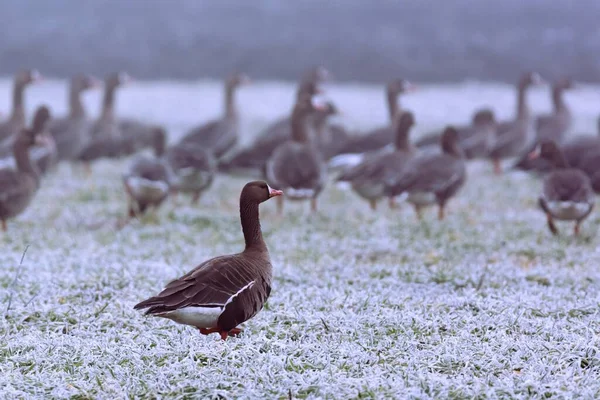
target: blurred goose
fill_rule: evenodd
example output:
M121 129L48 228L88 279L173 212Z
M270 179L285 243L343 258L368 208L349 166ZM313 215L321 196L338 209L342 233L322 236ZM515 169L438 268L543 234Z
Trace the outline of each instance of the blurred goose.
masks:
M429 154L416 157L408 162L401 177L391 184L387 185L385 191L388 196L395 197L406 193L408 201L413 204L418 218L421 219L421 208L435 204L439 206L438 219L442 220L445 216L444 212L447 201L456 194L463 185L466 179L466 169L462 151L458 145L458 133L453 127L447 127L442 135L441 142L442 154Z
M327 174L326 165L316 144L310 138L307 127L308 119L315 110L320 109L321 105L314 105L312 97L307 95L299 98L293 109L291 119L292 140L288 141L277 148L267 162L265 169L267 180L271 185L285 191L287 197L293 200L299 200L310 199L313 213L317 208L317 198L324 186ZM283 212L283 203L280 199L278 203L278 213Z
M234 74L225 81L225 112L222 118L208 123L193 129L189 132L181 139L180 143L185 144L192 144L203 148L213 153L215 157L220 158L232 148L237 143L239 126L239 112L238 114L235 98L235 92L239 86L250 83L250 79L244 74Z
M82 149L76 159L89 165L89 162L102 158L115 158L127 154L131 154L132 143L126 138L123 138L116 119L114 111L114 106L116 89L132 81L130 77L126 72L118 72L109 75L105 78L104 89L104 95L102 104L101 115L94 123L91 132L91 139L87 145Z
M31 129L22 129L14 140L13 145L14 158L16 162L16 170L10 167L0 168L0 218L1 226L3 231L7 230L7 220L13 218L21 213L27 208L35 194L39 186L40 178L39 172L36 166L31 160L29 154L29 149L35 144L39 144L44 145L44 138L41 134L47 121L51 117L47 107L40 107L36 112Z
M349 137L345 128L339 125L329 123L330 117L340 114L340 113L336 106L331 101L327 101L321 111L320 109L314 112L313 119L313 124L315 132L315 137L318 143L318 146L325 160L328 160L339 153L345 144Z
M230 158L226 160L219 160L219 170L223 172L260 176L264 168L266 161L277 147L283 144L291 138L291 128L290 117L288 116L273 123L258 135L254 143L248 148L242 149ZM296 96L296 100L307 95L311 97L321 93L320 84L330 76L326 69L322 67L315 67L306 72L303 76L298 85Z
M5 121L0 123L0 146L3 141L11 138L11 136L19 134L21 130L25 127L24 91L30 84L40 81L42 78L40 74L37 70L23 70L15 75L13 83L12 111L10 117Z
M532 151L542 142L551 140L557 143L562 143L566 133L572 125L572 114L563 97L564 92L574 88L575 86L572 80L564 78L554 83L551 93L552 94L553 114L539 116L536 120L536 132L535 141L528 151L526 151L516 163L514 168L522 170L534 170L540 172L551 170L552 168L548 161L542 158L533 159L528 155Z
M596 153L600 151L600 116L597 121L597 133L593 135L583 135L585 134L577 135L560 146L561 150L569 165L574 168L579 168L581 164L588 154Z
M154 157L140 156L134 160L123 180L126 192L129 198L129 205L128 209L130 217L134 217L139 214L143 214L150 207L158 208L168 196L169 192L169 175L168 170L162 159L165 151L166 141L166 131L161 127L155 127L151 130L153 138Z
M77 75L71 78L70 86L68 91L69 113L66 117L52 119L48 125L48 129L56 143L57 153L58 160L71 160L79 154L90 138L90 132L92 123L87 114L81 100L81 95L83 91L101 87L101 82L94 77L87 75Z
M272 267L268 250L263 238L259 218L259 204L273 197L282 195L281 191L270 188L265 182L256 181L245 184L240 197L240 214L242 229L245 241L245 249L240 253L217 257L204 262L185 275L172 281L157 295L135 305L134 309L147 309L145 314L170 319L177 323L195 327L204 335L217 332L223 340L241 333L239 325L255 316L262 308L271 293Z
M489 153L489 157L493 163L495 174L502 174L501 160L518 156L526 149L532 132L531 125L531 119L526 97L527 89L533 85L538 85L544 83L538 73L533 72L524 74L520 79L517 86L517 112L515 120L497 123L496 140Z
M393 125L397 117L402 112L399 102L399 95L413 91L417 88L407 80L399 79L388 83L385 91L390 123L386 126L349 138L343 148L339 151L339 155L331 160L330 165L331 168L344 168L355 164L359 162L363 153L380 150L393 142L395 133Z
M538 203L546 215L549 230L556 236L559 232L553 220L575 221L574 234L579 235L581 221L588 217L594 206L594 194L588 177L584 172L570 167L556 143L552 141L548 141L541 144L538 151L533 156L539 156L549 161L553 168L545 177L542 192Z
M376 209L377 201L384 196L384 192L386 183L392 185L403 175L405 167L414 154L414 150L409 143L409 132L414 123L414 117L412 113L408 112L404 112L400 117L396 127L395 150L391 152L382 154L377 154L367 157L360 163L340 175L337 180L339 182L350 182L354 191L360 196L368 201L372 209Z
M168 148L166 153L165 160L169 173L169 180L173 194L181 193L191 193L193 205L198 202L202 193L210 187L214 179L217 167L217 162L212 153L197 145L180 143Z
M486 157L494 142L496 131L496 124L493 111L486 109L480 109L473 114L471 125L456 128L458 135L459 145L467 159L473 159ZM427 135L418 140L414 145L420 149L425 149L431 147L439 148L442 132Z
M58 160L57 153L56 144L51 134L47 129L49 110L44 106L48 113L44 112L36 113L37 121L35 117L33 123L38 139L35 145L29 148L30 159L36 165L38 170L41 174L45 174L55 166ZM3 166L16 168L16 161L13 156L14 152L14 143L17 139L19 135L14 135L4 141L0 151L0 158Z

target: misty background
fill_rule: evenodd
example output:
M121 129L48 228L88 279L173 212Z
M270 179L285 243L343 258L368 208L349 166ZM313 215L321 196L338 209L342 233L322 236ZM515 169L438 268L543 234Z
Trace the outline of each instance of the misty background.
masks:
M63 78L81 72L103 75L113 70L127 70L138 79L196 79L200 77L219 78L234 70L244 71L254 78L295 80L308 65L323 64L341 81L383 82L396 76L419 81L459 81L470 79L513 82L521 70L536 70L549 79L565 75L596 83L600 77L600 0L509 0L505 1L433 0L378 1L350 0L327 2L317 0L293 1L273 0L255 1L239 0L217 1L185 0L2 0L0 4L0 75L7 76L24 67L36 67L45 75Z

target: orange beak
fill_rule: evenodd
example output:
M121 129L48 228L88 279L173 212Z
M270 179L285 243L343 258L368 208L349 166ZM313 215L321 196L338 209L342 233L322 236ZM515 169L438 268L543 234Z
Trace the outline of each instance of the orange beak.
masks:
M539 158L540 154L539 150L537 148L529 153L527 157L529 160L533 160Z
M268 188L269 190L269 198L270 198L283 195L283 191L274 189L269 186Z

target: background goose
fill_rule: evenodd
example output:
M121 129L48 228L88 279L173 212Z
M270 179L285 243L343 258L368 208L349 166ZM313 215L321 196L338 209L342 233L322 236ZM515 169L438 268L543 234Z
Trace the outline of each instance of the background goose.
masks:
M88 165L92 161L102 158L115 158L127 154L131 154L133 147L131 141L127 138L122 137L115 114L114 108L116 89L130 82L131 79L127 73L123 72L118 72L109 75L105 78L104 89L104 95L102 104L101 115L94 123L91 130L91 139L76 158L78 161L82 161Z
M23 70L15 75L13 82L12 103L12 111L8 119L0 124L0 143L14 135L17 135L25 126L24 90L31 84L39 81L43 78L37 70Z
M544 157L553 167L552 171L545 176L542 192L538 203L546 215L549 230L556 236L559 232L553 220L575 221L574 234L579 235L581 222L590 214L594 206L594 194L588 177L584 172L570 167L556 143L551 141L542 143L534 156Z
M148 208L153 207L158 208L168 196L169 192L169 183L168 170L162 159L165 151L166 141L166 131L161 127L155 127L151 129L154 145L154 157L144 156L139 156L131 165L128 172L123 178L125 189L130 200L128 210L129 216L133 217L139 214L143 214Z
M477 110L473 115L471 125L456 128L458 136L459 144L466 158L471 159L481 158L487 156L495 140L496 130L496 125L494 113L488 108ZM427 152L430 147L439 148L442 132L435 132L437 133L428 134L416 141L415 146Z
M223 341L241 332L237 326L253 317L261 310L271 292L272 268L268 250L263 238L259 218L259 204L275 196L281 196L283 192L271 188L264 182L256 181L245 184L240 197L240 218L245 241L245 248L241 253L213 258L201 264L185 275L171 282L157 295L135 305L134 309L147 309L146 314L170 319L178 323L197 327L202 334L218 333Z
M489 153L489 157L493 163L495 174L502 174L501 160L514 157L521 155L528 145L532 132L530 111L526 101L527 89L534 85L542 84L543 82L539 74L535 72L523 74L517 85L517 110L515 120L497 123L496 140Z
M22 129L17 136L13 144L14 157L16 164L16 170L10 167L0 168L0 219L2 230L6 232L7 228L6 221L20 214L28 207L38 188L40 176L37 168L30 158L29 153L29 148L36 144L44 145L44 138L40 135L43 130L46 123L51 116L47 107L41 106L36 112L31 129Z
M322 109L314 111L313 120L314 135L324 159L329 160L340 152L345 144L349 137L346 129L342 126L337 124L333 124L329 122L330 117L340 114L340 113L336 106L330 100L323 105Z
M221 119L215 120L193 129L189 132L181 139L180 143L185 144L193 144L203 148L209 151L219 158L229 151L236 144L238 139L239 121L239 115L235 99L235 92L239 86L250 83L250 79L244 74L234 74L225 81L224 99L225 99L224 115Z
M168 148L165 157L165 162L168 168L171 190L175 195L180 192L192 194L192 205L198 202L203 191L207 190L212 185L217 168L217 162L212 153L197 145L192 145L179 143Z
M385 93L389 116L389 125L358 135L349 139L340 151L340 155L332 161L332 167L336 167L337 165L344 164L344 160L348 154L362 154L367 152L380 150L394 141L395 132L393 126L394 122L402 110L399 101L399 96L405 93L414 91L416 88L413 84L406 80L398 79L387 83Z
M462 152L458 145L458 135L455 129L447 126L442 136L441 141L442 154L417 156L407 164L404 174L394 183L386 187L386 194L393 197L408 193L408 202L412 203L419 219L421 218L421 208L435 204L439 206L438 219L443 220L446 202L463 186L466 179L466 169Z
M412 113L408 112L404 112L400 117L396 127L395 150L391 152L382 154L377 154L367 157L360 163L340 175L337 180L340 182L347 182L351 183L353 190L363 198L369 201L371 208L375 211L378 200L384 196L385 184L392 184L402 176L405 167L407 163L414 154L414 149L410 146L409 139L409 132L414 123L414 117Z
M323 106L313 104L313 99L309 96L304 96L298 100L292 112L291 121L292 139L277 148L267 162L265 169L267 180L271 185L285 191L287 197L293 200L299 200L310 199L313 213L317 208L317 198L325 184L327 173L326 165L316 143L310 138L307 126L309 118L314 111ZM283 202L279 198L278 205L278 213L283 212Z
M97 79L89 75L77 75L71 78L68 94L69 113L66 117L52 119L48 125L48 129L56 143L57 153L58 160L70 160L79 154L90 139L90 132L92 123L88 116L81 99L82 92L91 89L101 87L101 82Z
M244 175L255 175L260 176L264 169L266 160L270 157L277 147L291 139L291 127L290 116L286 117L276 121L259 134L253 144L249 147L241 150L227 160L223 159L219 161L219 170L223 172L236 173L240 173ZM298 85L296 96L296 100L305 96L312 97L321 92L320 86L322 82L328 78L330 74L322 67L315 67L304 74Z
M575 136L560 146L564 157L569 165L574 168L578 168L589 153L590 154L600 152L600 116L597 121L597 132L594 134L589 134L585 135L583 134Z
M539 116L536 120L535 125L536 130L535 141L532 145L521 157L515 164L515 169L528 170L534 170L540 172L547 171L553 168L544 158L538 158L532 159L529 155L539 144L545 141L553 141L558 144L562 143L565 135L572 125L572 114L570 109L564 100L563 94L567 90L573 89L575 86L572 80L564 78L554 83L551 93L553 108L552 114Z

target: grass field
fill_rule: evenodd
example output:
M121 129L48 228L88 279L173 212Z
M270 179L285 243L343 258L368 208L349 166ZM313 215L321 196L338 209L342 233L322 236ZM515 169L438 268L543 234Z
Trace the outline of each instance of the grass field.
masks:
M600 396L600 354L598 213L594 213L584 224L582 238L571 238L572 225L560 225L564 235L555 239L547 231L543 214L535 207L540 185L537 179L517 172L494 178L489 164L470 164L466 186L449 206L447 220L438 223L432 210L420 224L407 204L393 212L383 205L375 214L352 193L330 185L320 199L320 213L310 216L307 205L287 203L285 216L277 218L273 201L261 205L263 229L274 266L273 292L264 310L245 325L245 334L225 342L166 320L145 318L131 307L161 288L165 283L210 257L239 251L243 245L237 207L244 179L220 176L195 208L183 197L178 208L170 201L157 213L116 231L116 220L125 213L125 197L119 180L129 160L96 163L92 180L67 164L45 179L29 211L9 223L9 233L0 235L0 397L7 398L289 398L594 398ZM213 82L184 83L140 83L120 93L118 109L123 114L165 123L175 137L187 127L217 114L220 106L220 85ZM510 86L467 83L458 85L426 86L403 102L417 115L417 133L451 122L466 122L475 106L492 105L501 117L512 114L514 97ZM291 106L292 86L284 83L259 83L240 92L239 101L244 120L244 142ZM377 86L347 85L331 86L330 95L344 112L343 123L360 130L386 122L383 96ZM568 97L576 116L575 132L594 132L600 95L597 87L586 87ZM45 101L60 114L65 110L62 82L51 81L28 92L28 108ZM538 112L550 109L547 93L540 89L531 94L532 108ZM95 113L100 97L93 93L85 100ZM10 109L6 94L0 98L0 110ZM0 93L6 93L10 83L0 80Z

